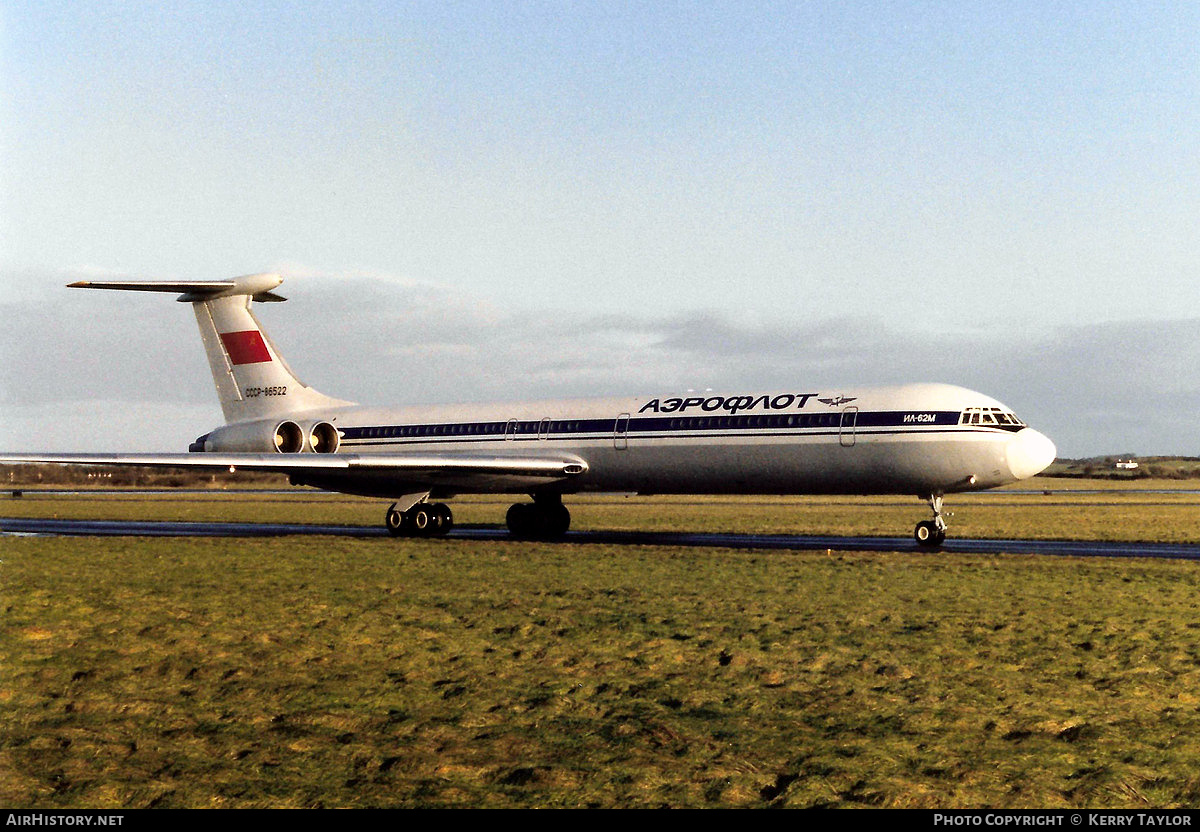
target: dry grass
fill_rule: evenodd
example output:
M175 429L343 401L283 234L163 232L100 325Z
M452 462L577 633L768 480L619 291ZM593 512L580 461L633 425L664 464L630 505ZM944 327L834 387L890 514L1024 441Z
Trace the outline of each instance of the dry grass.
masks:
M461 541L42 539L0 541L3 623L0 633L0 803L15 807L255 806L723 806L1103 807L1192 806L1200 799L1200 752L1191 740L1200 730L1200 574L1192 563L909 554L835 555Z

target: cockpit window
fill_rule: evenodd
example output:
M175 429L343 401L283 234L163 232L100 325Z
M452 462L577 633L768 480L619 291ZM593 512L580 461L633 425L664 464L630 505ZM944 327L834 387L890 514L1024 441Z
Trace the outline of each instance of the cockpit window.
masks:
M1025 423L1018 418L1015 414L996 407L978 407L974 408L967 408L961 411L959 425L982 425L999 426L1008 430L1015 430L1024 427Z

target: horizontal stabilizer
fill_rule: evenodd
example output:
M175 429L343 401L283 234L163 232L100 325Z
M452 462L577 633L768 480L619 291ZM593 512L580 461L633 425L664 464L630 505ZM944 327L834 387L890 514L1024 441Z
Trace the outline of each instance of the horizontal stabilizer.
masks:
M247 295L260 302L281 302L287 299L271 291L283 281L276 274L254 274L223 281L79 281L68 284L68 288L82 288L148 292L178 293L180 302L201 302L221 297Z
M68 284L68 288L83 288L174 293L194 292L215 294L235 288L236 284L232 281L161 282L153 281L130 281L112 282L90 281L79 281Z

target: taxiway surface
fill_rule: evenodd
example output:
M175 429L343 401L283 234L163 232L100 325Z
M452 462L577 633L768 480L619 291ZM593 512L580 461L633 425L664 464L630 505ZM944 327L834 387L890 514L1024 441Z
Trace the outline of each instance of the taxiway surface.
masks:
M52 536L253 537L280 537L294 535L376 538L389 536L383 527L336 525L261 523L74 520L33 518L0 518L0 534ZM861 537L765 534L650 532L571 531L560 541L565 544L609 544L663 547L701 547L743 549L924 552L910 537ZM1200 560L1200 544L949 538L939 551L954 553L997 554L1033 554L1079 557L1107 557ZM506 529L494 526L458 526L447 535L451 539L512 541Z

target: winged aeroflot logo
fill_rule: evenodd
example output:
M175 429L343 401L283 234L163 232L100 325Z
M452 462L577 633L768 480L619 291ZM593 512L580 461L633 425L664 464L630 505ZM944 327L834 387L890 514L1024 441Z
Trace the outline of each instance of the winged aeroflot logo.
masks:
M855 401L858 397L847 397L843 395L836 396L838 397L824 398L818 398L818 401L832 407L837 407Z

